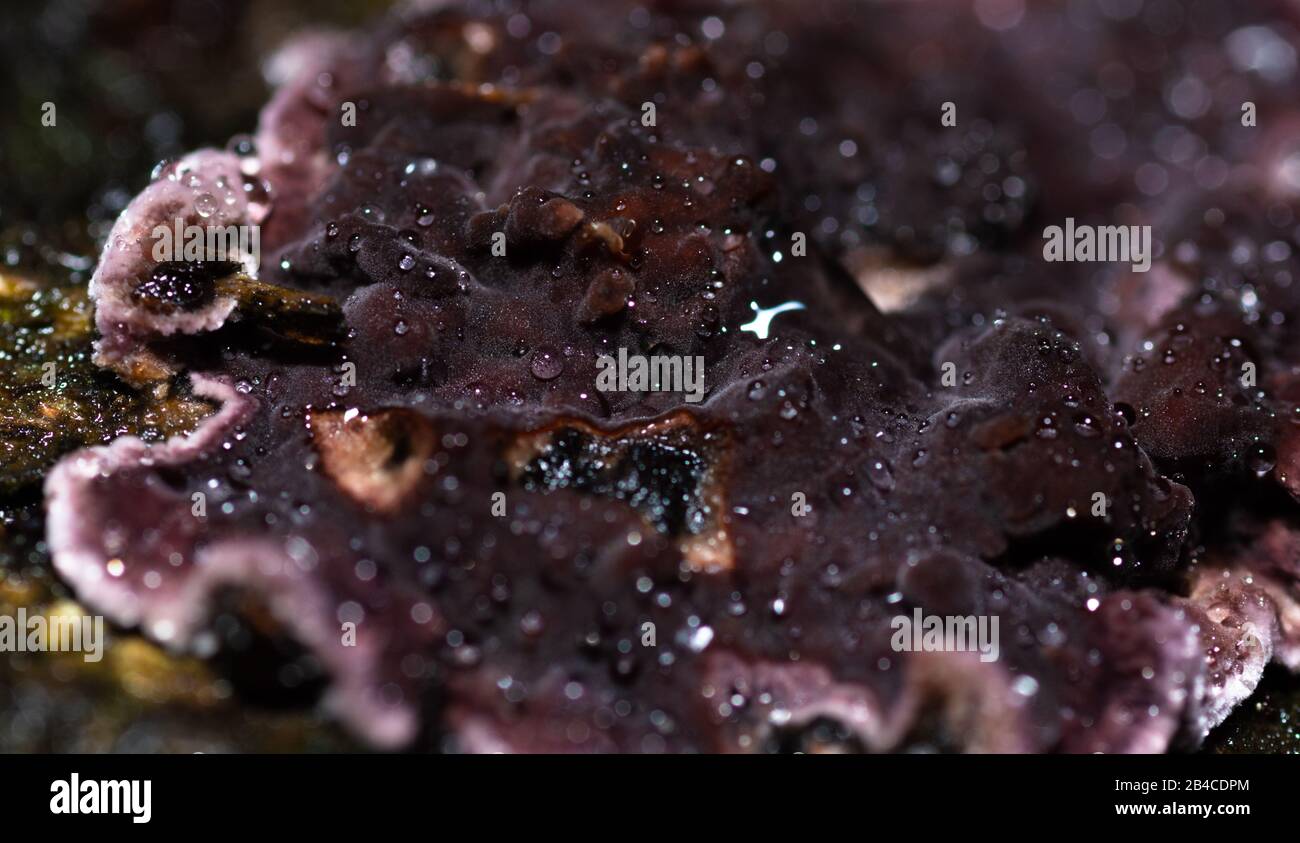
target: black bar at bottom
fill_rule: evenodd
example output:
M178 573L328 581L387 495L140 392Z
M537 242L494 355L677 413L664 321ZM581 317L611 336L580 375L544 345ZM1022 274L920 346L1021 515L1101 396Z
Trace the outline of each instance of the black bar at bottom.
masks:
M395 755L233 756L44 756L0 757L1 823L34 823L43 829L124 832L160 828L180 833L260 830L329 831L354 823L397 829L409 822L433 836L453 833L449 818L493 828L574 831L591 821L593 810L634 827L696 828L706 819L743 824L779 814L800 822L849 821L865 834L879 823L961 823L974 831L1017 823L1025 830L1196 824L1217 830L1261 823L1283 828L1293 822L1299 761L1282 756L1036 757L982 756L560 757L471 757ZM149 822L139 819L147 780ZM119 813L87 813L81 809L113 810L115 797Z

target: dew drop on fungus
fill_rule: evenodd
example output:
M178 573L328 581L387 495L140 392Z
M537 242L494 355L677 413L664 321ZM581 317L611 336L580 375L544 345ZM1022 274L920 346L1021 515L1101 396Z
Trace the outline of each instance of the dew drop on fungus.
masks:
M882 491L888 491L894 488L895 482L889 462L882 460L870 460L867 465L867 475L874 487Z
M195 210L201 218L208 219L216 212L218 206L214 197L209 193L203 193L195 198L194 204Z
M543 348L535 351L530 360L530 369L533 375L542 380L550 380L556 378L563 372L564 364L562 358L551 350Z
M1249 448L1247 455L1247 465L1256 475L1262 477L1274 468L1276 461L1274 449L1270 445L1263 443L1257 443Z

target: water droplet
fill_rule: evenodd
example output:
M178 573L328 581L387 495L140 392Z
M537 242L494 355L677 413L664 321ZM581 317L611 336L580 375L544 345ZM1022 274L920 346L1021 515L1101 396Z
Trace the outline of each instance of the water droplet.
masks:
M531 356L530 369L533 375L542 380L550 380L559 376L564 368L564 363L561 357L550 350L544 348L538 350Z
M1037 693L1039 686L1037 680L1029 676L1020 676L1013 683L1013 690L1018 694L1024 697L1032 697Z
M873 486L882 491L890 491L895 487L895 481L889 463L884 460L871 460L867 466L867 475Z
M1274 468L1276 461L1274 449L1266 443L1259 443L1251 446L1247 454L1247 465L1258 476L1262 477Z
M541 614L535 610L528 611L521 619L519 624L521 632L530 637L535 637L541 634L545 627L545 622Z
M230 138L226 147L227 151L231 152L240 157L256 156L257 151L254 139L250 135L244 134L238 134Z
M1075 419L1075 429L1079 435L1089 438L1094 438L1100 435L1102 431L1097 419L1089 414L1082 414Z
M416 158L405 166L404 171L407 175L431 176L437 172L438 164L436 160L431 158Z
M698 653L702 652L706 649L713 639L714 635L712 628L706 625L702 625L692 632L688 640L688 646L693 652Z
M195 209L199 216L206 219L212 216L216 211L218 207L216 200L210 193L204 193L196 197L194 204Z

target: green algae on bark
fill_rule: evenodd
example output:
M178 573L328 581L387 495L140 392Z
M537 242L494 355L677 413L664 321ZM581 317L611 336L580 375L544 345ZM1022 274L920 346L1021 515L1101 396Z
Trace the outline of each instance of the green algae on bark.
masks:
M44 284L13 274L0 274L0 494L12 495L34 487L59 457L82 446L105 444L122 435L135 435L150 442L191 431L200 419L212 412L211 404L190 396L187 385L179 381L155 392L138 392L92 363L93 336L92 306L83 285Z

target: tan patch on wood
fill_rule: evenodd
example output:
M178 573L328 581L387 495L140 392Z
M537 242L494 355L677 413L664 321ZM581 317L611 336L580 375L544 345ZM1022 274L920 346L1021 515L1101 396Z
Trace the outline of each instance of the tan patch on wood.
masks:
M359 504L384 514L396 513L425 475L425 463L434 452L437 438L431 423L417 412L404 409L384 409L379 411L351 415L342 411L315 412L309 423L314 445L320 455L324 471L347 495Z

